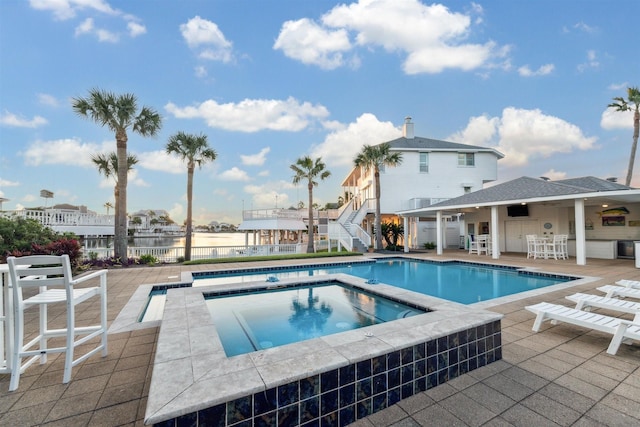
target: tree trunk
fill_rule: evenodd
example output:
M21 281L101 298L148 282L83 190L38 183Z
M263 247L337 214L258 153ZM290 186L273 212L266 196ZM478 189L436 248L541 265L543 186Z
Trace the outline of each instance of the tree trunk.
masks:
M124 260L128 259L127 246L127 177L128 173L127 152L127 143L128 139L125 131L121 130L116 133L118 169L117 173L118 179L117 183L118 191L116 202L114 240L114 253L115 257Z
M187 210L186 225L185 248L185 261L191 261L192 232L192 201L193 181L193 177L195 165L191 161L188 166L188 172L187 195Z
M308 236L308 240L307 253L315 253L314 244L314 231L313 208L313 186L310 182L308 185L308 204L309 202L308 211L309 223Z
M628 169L626 180L626 185L630 187L633 172L634 164L636 153L639 134L640 120L640 113L637 109L634 113L634 128L633 139Z
M380 200L380 175L379 170L376 166L374 174L375 180L375 196L376 200L375 221L375 235L376 240L375 250L382 250L382 240L381 223Z

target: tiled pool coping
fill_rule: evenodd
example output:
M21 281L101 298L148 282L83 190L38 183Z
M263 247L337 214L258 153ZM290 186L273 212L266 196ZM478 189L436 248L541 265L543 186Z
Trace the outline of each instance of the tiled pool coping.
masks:
M368 285L361 280L344 274L338 274L298 279L281 280L278 285L290 283L311 283L335 280L432 310L425 314L284 346L228 358L225 354L204 301L203 293L210 289L223 290L224 286L175 288L168 291L163 320L161 324L144 424L175 425L195 420L224 420L226 425L242 425L245 421L265 422L278 419L297 420L296 425L306 422L353 420L368 415L418 391L435 386L468 371L501 358L500 320L502 315L382 284ZM264 287L264 281L252 284L232 284L230 288ZM341 399L340 387L353 388L355 395Z

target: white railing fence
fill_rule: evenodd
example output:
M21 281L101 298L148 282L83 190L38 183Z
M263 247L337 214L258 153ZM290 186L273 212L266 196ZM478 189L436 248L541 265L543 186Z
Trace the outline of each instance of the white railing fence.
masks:
M192 247L191 252L191 260L221 258L263 256L269 255L303 253L303 248L301 244L273 244L269 245L210 246L204 247ZM185 247L128 247L128 258L138 258L149 255L153 256L160 262L175 262L180 258L184 257ZM94 257L98 259L108 258L114 255L114 248L93 248L89 249L83 248L82 254L84 259L90 259Z
M63 225L109 225L113 226L115 222L114 215L107 215L91 213L87 213L71 210L50 209L48 210L37 210L23 209L25 210L3 211L1 214L6 217L17 217L35 220L46 226Z

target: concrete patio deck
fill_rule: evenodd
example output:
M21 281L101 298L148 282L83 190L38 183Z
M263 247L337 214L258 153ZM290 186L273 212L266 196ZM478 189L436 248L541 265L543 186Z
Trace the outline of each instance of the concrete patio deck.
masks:
M352 426L529 426L554 425L571 426L640 426L640 345L623 345L615 357L605 354L611 336L567 325L547 325L537 334L531 331L534 316L523 306L545 301L571 305L564 297L575 292L600 294L595 288L622 278L640 280L640 269L636 269L633 260L604 260L588 259L586 266L576 266L575 260L527 260L523 254L503 254L497 264L535 267L547 272L600 277L598 281L495 306L488 309L505 315L502 321L503 360L463 375L445 384L414 396L357 422ZM63 356L51 355L47 364L31 366L23 373L18 391L8 392L9 375L0 375L0 426L121 426L142 426L159 328L151 328L109 335L109 355L105 358L96 355L74 369L71 383L62 384ZM138 285L176 282L182 271L209 270L235 268L240 264L142 267L108 271L109 293L108 318L111 323L127 302ZM411 256L432 259L464 259L492 263L491 258L453 250L439 257L429 253L411 253ZM97 305L88 305L77 317L87 320L98 318ZM291 261L257 262L253 265L291 264ZM33 321L26 323L34 328Z

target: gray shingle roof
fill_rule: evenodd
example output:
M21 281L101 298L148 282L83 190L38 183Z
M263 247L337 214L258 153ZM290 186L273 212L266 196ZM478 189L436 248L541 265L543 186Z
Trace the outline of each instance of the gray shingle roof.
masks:
M471 145L421 137L409 138L401 137L387 142L393 149L433 150L460 151L476 151L493 152L500 158L505 156L494 149L487 147Z
M440 207L459 205L466 205L495 202L532 199L537 198L580 194L604 191L627 190L632 188L595 177L587 177L555 181L548 181L543 179L527 177L521 177L513 180L455 198L433 205Z
M574 186L585 188L592 192L595 191L610 191L631 189L628 186L607 180L605 180L591 176L584 177L580 177L556 181L554 181Z

